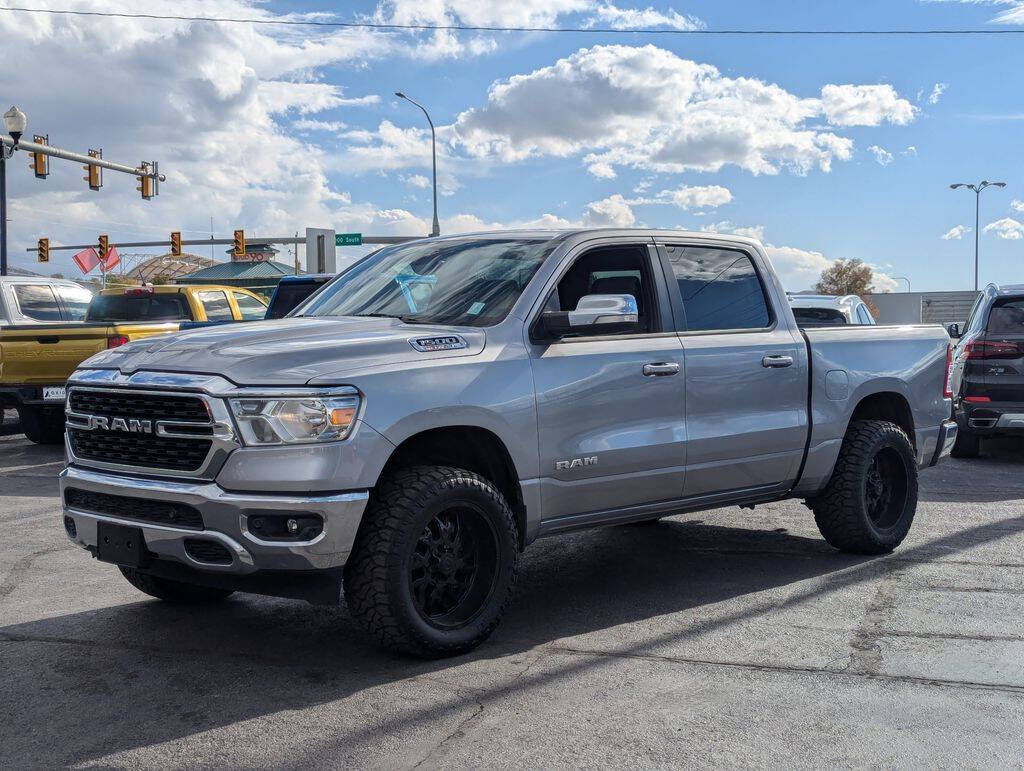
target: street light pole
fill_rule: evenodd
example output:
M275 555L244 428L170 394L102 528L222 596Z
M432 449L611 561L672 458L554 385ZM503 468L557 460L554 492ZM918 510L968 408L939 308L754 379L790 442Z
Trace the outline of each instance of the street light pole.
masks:
M436 158L436 137L435 128L430 116L425 107L401 92L395 92L395 96L410 102L421 109L426 117L431 130L432 140L432 160L433 182L433 223L431 236L437 236L440 234L437 210L437 181Z
M982 180L979 184L957 183L951 184L950 188L954 190L963 187L975 192L976 198L975 251L974 290L978 292L979 276L979 238L980 216L980 195L983 190L990 186L1001 187L1005 187L1007 183L1001 182L990 182L986 180Z
M21 136L27 127L27 117L17 107L13 106L3 115L4 125L14 142L9 150L5 147L4 143L0 143L0 276L6 276L8 272L7 241L6 171L6 160L11 157L16 149Z

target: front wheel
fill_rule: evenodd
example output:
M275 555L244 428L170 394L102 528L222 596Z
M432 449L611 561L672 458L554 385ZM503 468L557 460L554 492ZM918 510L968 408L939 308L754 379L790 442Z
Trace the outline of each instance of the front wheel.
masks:
M373 494L344 572L344 594L352 615L386 648L424 658L437 658L464 653L476 647L494 631L512 595L518 566L519 549L515 520L506 500L491 482L471 472L451 467L427 466L402 469L383 480Z
M905 432L893 423L881 420L865 420L852 422L844 438L833 473L823 492L809 502L814 513L817 526L828 543L841 550L855 553L878 554L890 552L900 544L909 531L915 514L918 494L918 471L913 448Z

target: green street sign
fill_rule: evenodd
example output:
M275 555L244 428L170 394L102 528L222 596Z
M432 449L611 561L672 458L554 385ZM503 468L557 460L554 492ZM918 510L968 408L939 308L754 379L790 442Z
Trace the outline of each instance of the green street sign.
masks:
M335 240L336 246L362 245L362 233L336 233Z

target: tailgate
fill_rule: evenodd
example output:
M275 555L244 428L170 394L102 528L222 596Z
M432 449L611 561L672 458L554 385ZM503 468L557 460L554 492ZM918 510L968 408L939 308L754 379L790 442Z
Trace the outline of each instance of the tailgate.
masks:
M38 385L63 383L82 361L106 348L109 329L107 325L76 324L72 325L23 325L0 328L0 384L7 385L32 384Z

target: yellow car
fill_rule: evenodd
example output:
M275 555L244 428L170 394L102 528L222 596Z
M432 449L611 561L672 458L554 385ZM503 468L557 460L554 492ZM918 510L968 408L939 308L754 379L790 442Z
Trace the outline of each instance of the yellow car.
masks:
M256 294L242 288L210 285L168 285L139 287L120 287L103 290L91 299L82 324L22 324L0 327L0 407L18 409L25 436L36 443L59 443L63 438L64 420L65 381L80 363L97 352L143 338L178 331L184 323L190 326L264 318L267 303Z

